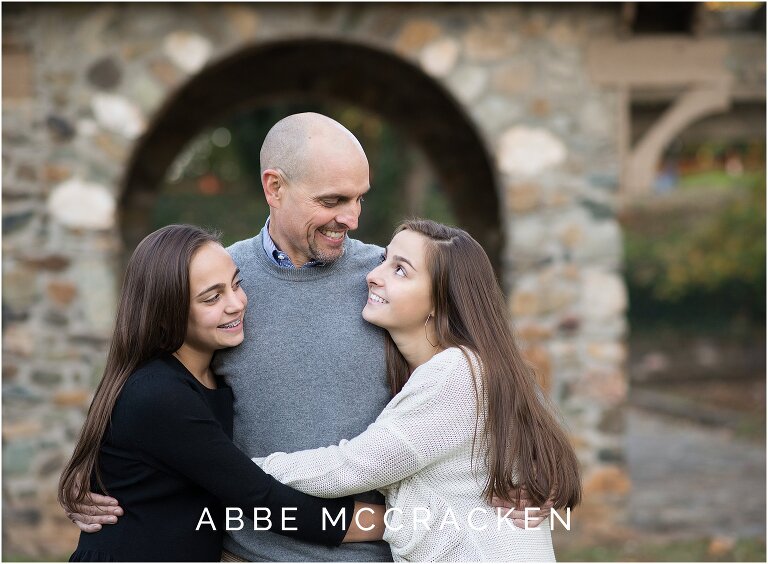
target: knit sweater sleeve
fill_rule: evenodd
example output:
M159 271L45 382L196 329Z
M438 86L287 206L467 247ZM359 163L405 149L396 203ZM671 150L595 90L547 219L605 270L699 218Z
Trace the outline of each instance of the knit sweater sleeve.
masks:
M333 497L386 488L416 473L421 469L463 447L473 438L477 418L476 395L470 366L460 349L447 349L416 370L400 393L393 398L380 415L364 432L350 440L342 440L338 445L290 453L274 453L264 459L253 459L266 472L284 483L304 492L323 497Z

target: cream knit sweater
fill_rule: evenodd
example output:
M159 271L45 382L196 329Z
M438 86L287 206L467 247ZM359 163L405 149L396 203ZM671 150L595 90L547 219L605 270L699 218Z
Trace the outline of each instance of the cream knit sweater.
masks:
M385 496L388 510L384 539L389 543L395 561L555 561L548 519L535 529L526 530L514 526L511 521L497 517L496 511L482 500L482 491L488 475L480 452L473 462L472 445L478 419L475 388L469 362L459 348L449 348L415 370L400 393L392 399L374 423L354 439L341 441L339 445L291 453L275 453L254 461L275 478L303 492L328 498L379 489Z

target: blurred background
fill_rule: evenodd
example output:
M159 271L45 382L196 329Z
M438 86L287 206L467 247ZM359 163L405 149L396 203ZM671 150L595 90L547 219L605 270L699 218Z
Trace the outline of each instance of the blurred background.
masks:
M3 4L3 559L65 559L76 543L76 532L54 503L56 479L70 452L103 364L122 266L141 237L165 224L182 222L220 228L227 244L256 235L269 215L260 187L258 152L268 130L280 118L301 111L317 111L340 121L360 139L371 163L371 183L355 238L384 245L401 218L416 214L467 228L485 246L503 283L523 348L565 416L585 469L586 506L575 511L573 531L556 530L555 545L559 561L765 561L765 155L765 4L760 2L618 3L594 4L198 4L173 7L147 4Z

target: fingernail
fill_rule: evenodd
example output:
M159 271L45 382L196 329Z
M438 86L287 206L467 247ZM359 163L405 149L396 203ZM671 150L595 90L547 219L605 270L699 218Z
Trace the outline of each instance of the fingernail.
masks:
M122 515L122 510L118 508L118 509L113 510L113 514L118 515Z
M117 522L117 518L112 516L111 516L107 518L107 522L112 523L113 523Z

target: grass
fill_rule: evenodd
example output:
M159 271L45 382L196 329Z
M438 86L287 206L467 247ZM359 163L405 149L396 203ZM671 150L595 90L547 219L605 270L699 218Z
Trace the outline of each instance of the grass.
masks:
M751 183L762 181L763 175L762 171L746 171L740 176L730 176L725 171L719 170L708 171L685 175L680 178L679 187L685 190L697 190L701 189L710 190L720 190L727 191L737 187L748 185Z
M723 550L711 550L712 539L708 538L669 541L627 540L620 543L610 544L603 542L593 546L558 548L556 552L557 561L586 562L761 562L766 561L766 545L764 540L759 538L737 539L731 547L726 546ZM57 557L39 558L18 554L8 554L3 556L5 562L29 562L38 561L67 562L68 554Z
M651 542L644 540L625 541L619 544L609 545L602 543L598 546L575 547L556 550L557 561L592 562L608 562L612 561L641 562L766 562L766 547L764 539L737 539L731 547L726 546L719 550L712 547L712 540L708 538L680 540L661 542Z

